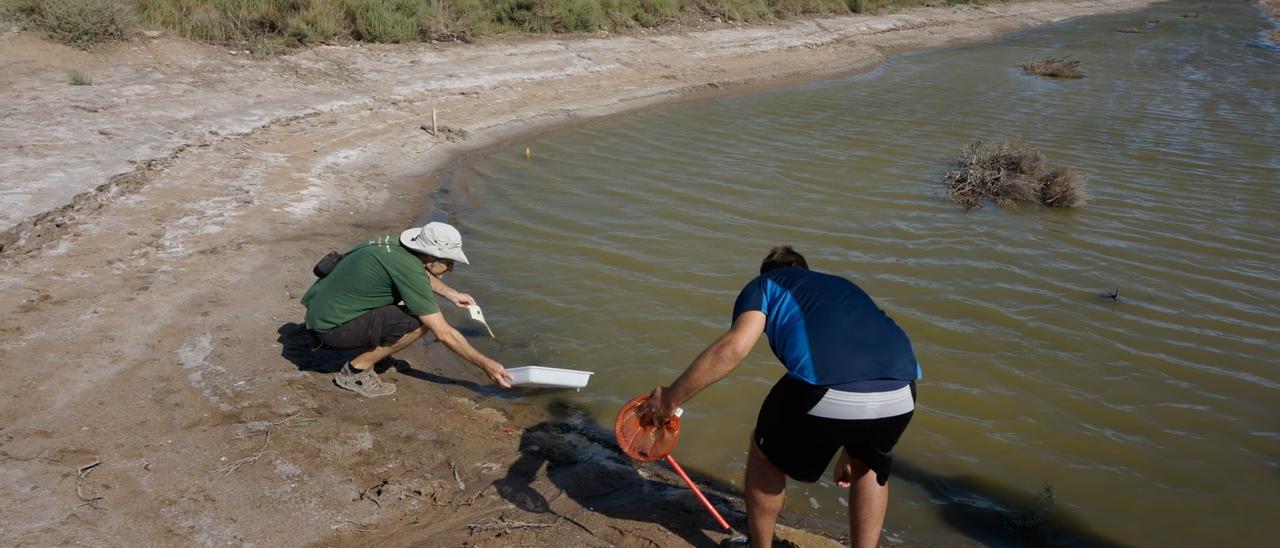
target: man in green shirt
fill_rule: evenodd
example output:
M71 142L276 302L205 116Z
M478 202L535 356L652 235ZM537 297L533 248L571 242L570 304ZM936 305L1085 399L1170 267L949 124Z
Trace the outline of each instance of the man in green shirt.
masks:
M345 364L334 379L335 384L368 397L388 395L395 392L395 385L382 382L373 369L376 363L409 346L429 330L454 353L478 367L500 387L509 388L510 377L500 363L483 355L443 318L435 297L437 293L462 308L474 304L472 297L447 286L441 279L458 262L469 264L462 251L460 233L451 225L432 221L423 227L406 230L398 237L386 236L359 243L346 254L329 275L316 281L301 299L307 310L306 325L317 333L324 344L334 349L361 349L361 353Z

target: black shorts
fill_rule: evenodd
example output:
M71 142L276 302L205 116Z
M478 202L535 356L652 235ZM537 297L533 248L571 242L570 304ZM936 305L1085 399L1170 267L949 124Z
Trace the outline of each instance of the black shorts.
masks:
M753 439L768 459L796 481L814 482L819 479L841 446L853 457L875 472L878 484L884 485L888 479L892 462L892 450L912 418L916 393L915 382L909 384L910 402L905 401L906 394L901 387L895 392L878 392L870 394L839 391L828 396L829 389L784 376L772 389L760 409ZM816 416L810 412L831 414L833 408L839 411L844 404L840 398L847 396L848 400L858 402L847 406L850 410L867 414L890 413L873 418L849 419ZM886 402L879 407L876 400Z
M387 305L369 311L327 332L318 334L320 341L328 347L341 350L346 349L367 349L375 347L391 345L408 333L422 326L420 320L404 311L401 307L394 305Z

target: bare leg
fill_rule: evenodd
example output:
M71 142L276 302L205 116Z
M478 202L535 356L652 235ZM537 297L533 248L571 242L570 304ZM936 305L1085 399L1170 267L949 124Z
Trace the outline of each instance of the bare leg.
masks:
M351 367L358 371L364 371L376 364L380 360L408 347L412 343L423 336L426 331L426 327L420 327L406 334L390 346L383 346L377 347L367 350L351 360Z
M746 502L749 537L753 548L769 548L772 544L774 526L782 508L785 498L786 477L784 472L773 464L756 445L753 438L750 449L745 479Z
M874 548L878 544L887 507L888 497L888 485L881 486L877 483L875 472L866 467L861 461L850 458L841 450L841 456L836 468L836 481L842 485L848 482L850 501L849 514L851 542L855 548Z

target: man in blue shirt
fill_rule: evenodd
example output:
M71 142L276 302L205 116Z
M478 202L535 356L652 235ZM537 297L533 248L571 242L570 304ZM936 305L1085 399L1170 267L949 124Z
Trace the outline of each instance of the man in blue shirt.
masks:
M736 299L732 328L703 351L671 386L656 388L639 412L642 420L663 425L681 404L727 375L750 353L761 333L766 334L775 355L788 370L762 403L750 448L745 480L749 538L753 547L771 546L773 529L785 498L786 475L803 482L814 482L822 475L834 454L843 447L834 475L838 485L849 487L851 538L854 546L874 547L878 542L887 504L892 450L913 416L919 367L907 335L857 285L841 277L810 271L804 257L788 246L775 247L762 262L759 276L747 284Z

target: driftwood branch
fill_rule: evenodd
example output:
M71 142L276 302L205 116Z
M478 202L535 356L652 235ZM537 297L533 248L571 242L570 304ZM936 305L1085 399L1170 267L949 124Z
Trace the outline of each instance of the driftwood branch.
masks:
M69 517L76 512L79 508L87 506L96 510L103 510L103 508L97 506L97 502L105 499L91 490L89 495L85 494L83 488L83 482L88 475L93 469L102 464L101 459L95 458L94 462L82 466L77 469L76 494L81 503L73 507L66 517Z
M466 488L465 484L461 478L458 468L456 464L450 461L450 466L452 467L453 475L456 482L459 490L465 490Z
M534 528L543 528L552 527L554 523L511 521L504 518L492 519L493 518L469 524L466 527L472 532L492 531L497 530L507 531L515 529Z
M483 496L484 492L491 486L487 485L474 494L459 502L455 502L456 499L451 499L445 503L441 501L437 493L431 493L431 499L434 505L439 506L469 506L473 505L476 499Z
M368 500L374 503L379 508L381 508L381 504L377 497L382 495L382 488L389 485L389 481L383 478L379 483L368 488L360 492L357 500Z
M267 425L256 428L249 432L235 436L237 438L245 438L253 436L260 432L267 431L274 427L287 423L296 419L304 412L299 412L289 417L279 421L265 424Z
M269 423L247 434L243 434L235 437L240 438L250 437L260 431L265 435L265 440L261 449L254 455L236 461L215 471L224 475L228 475L236 471L242 466L256 462L265 454L270 443L270 434L273 427L288 423L298 418L304 412L299 412L279 421Z
M227 466L216 471L224 475L228 475L238 470L241 466L253 463L260 459L265 453L270 441L270 430L265 430L265 441L263 447L254 455L238 460Z
M76 493L79 499L83 502L92 504L94 502L104 498L95 494L91 496L87 496L83 493L82 488L83 481L93 469L102 464L99 458L95 458L95 461L91 463L78 468L78 475L76 485Z
M335 528L345 525L352 525L354 530L362 532L375 532L379 530L375 528L370 528L363 524L350 520L340 520L337 524L332 527Z

